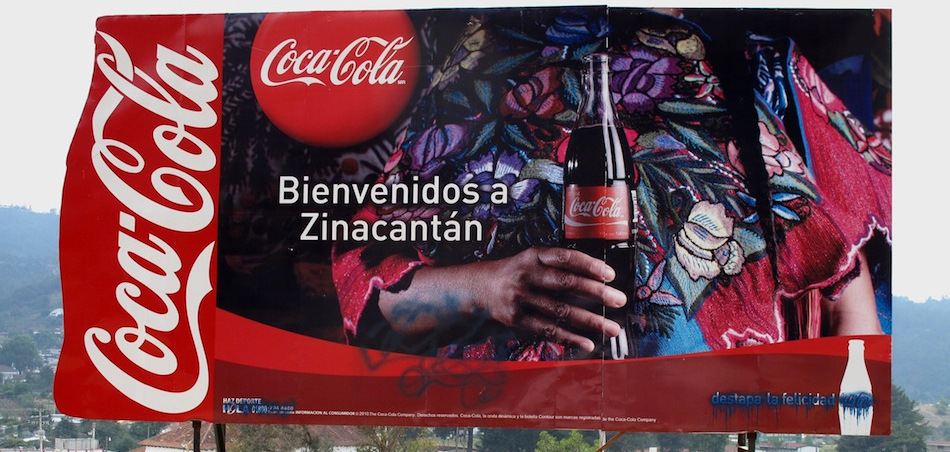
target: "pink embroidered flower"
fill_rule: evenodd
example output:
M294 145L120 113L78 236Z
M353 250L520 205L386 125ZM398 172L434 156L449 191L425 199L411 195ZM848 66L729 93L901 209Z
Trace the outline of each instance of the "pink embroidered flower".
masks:
M828 115L828 106L835 102L837 98L828 88L811 65L798 58L797 61L793 63L793 67L797 69L795 80L799 86L811 100L813 109L821 115L827 117Z
M892 163L890 149L880 135L868 131L860 121L848 112L844 113L845 118L850 130L851 139L849 140L853 148L859 153L872 165L882 171L889 173L892 167Z
M786 171L790 171L794 173L801 174L805 174L805 165L796 151L788 146L787 140L783 137L778 136L772 133L764 122L759 122L759 139L762 149L762 154L769 177L781 175Z
M525 118L532 114L540 118L548 119L564 110L564 106L556 92L560 87L559 74L556 68L551 67L539 71L526 81L516 86L506 94L502 101L501 114L520 119Z
M727 144L727 153L728 159L731 165L738 171L743 174L745 174L745 169L740 157L740 152L734 141L730 140Z
M714 100L723 98L723 94L718 76L713 73L710 65L705 61L695 61L695 72L684 76L683 80L687 82L693 83L698 85L697 92L694 97L700 99L709 97Z

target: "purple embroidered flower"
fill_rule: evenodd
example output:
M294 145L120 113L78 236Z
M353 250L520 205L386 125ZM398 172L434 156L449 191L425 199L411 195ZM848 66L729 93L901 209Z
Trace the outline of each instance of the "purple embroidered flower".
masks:
M500 110L503 115L521 119L533 114L540 118L548 119L564 110L564 106L557 94L557 90L560 88L559 73L556 68L550 67L533 74L527 81L516 86L504 96Z
M539 183L538 179L520 179L520 173L526 163L517 153L500 152L496 153L487 153L467 165L466 172L459 177L456 183L460 185L471 184L476 184L481 195L479 202L474 206L473 217L480 220L491 218L500 218L510 215L519 211L533 200L537 193ZM497 198L502 188L495 186L501 182L507 189L508 198L500 202Z
M762 149L762 154L766 169L769 177L779 176L788 171L799 174L806 174L806 166L796 151L786 139L784 136L773 133L765 123L760 121L758 124L760 137L759 139Z
M465 129L460 125L452 124L441 126L433 126L424 130L413 140L408 149L411 162L410 169L414 171L419 171L422 178L427 179L439 171L445 163L445 159L456 154L462 149L465 142Z
M558 16L554 19L554 23L545 31L546 36L552 43L569 45L586 42L603 37L610 33L610 28L606 18L601 16L594 19L587 18L580 14L574 13L567 13Z
M654 49L638 46L634 46L626 54L612 59L611 68L613 75L611 82L611 88L615 95L619 95L619 100L624 109L631 113L652 111L656 100L661 100L672 96L677 74L682 73L682 69L678 66L679 58L674 56L664 55Z
M397 220L406 222L419 219L429 219L439 214L441 210L437 207L424 205L418 206L397 206L399 207L385 206L379 207L377 210L380 218L391 222Z

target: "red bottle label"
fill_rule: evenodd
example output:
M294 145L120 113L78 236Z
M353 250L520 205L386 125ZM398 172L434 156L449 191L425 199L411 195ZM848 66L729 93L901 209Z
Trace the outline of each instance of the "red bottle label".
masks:
M566 239L592 239L625 240L630 239L630 193L626 184L620 183L609 186L587 186L567 185L565 189L564 220L564 231Z

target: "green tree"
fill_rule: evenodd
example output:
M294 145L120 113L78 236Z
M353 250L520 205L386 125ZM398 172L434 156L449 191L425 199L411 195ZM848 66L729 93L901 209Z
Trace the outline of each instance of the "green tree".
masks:
M79 424L68 419L65 419L60 422L57 422L52 430L46 434L51 438L78 438L87 437L80 430Z
M234 424L229 426L227 435L233 442L229 449L238 452L280 452L291 450L303 449L312 452L318 452L326 449L321 443L320 439L316 436L305 426L297 425L271 424L259 425Z
M17 438L9 437L4 437L0 442L0 447L7 448L16 448L24 446L25 442Z
M440 439L447 440L452 439L459 435L459 428L441 427L437 427L432 429L433 435Z
M722 434L688 434L686 440L687 448L691 451L719 451L724 450L729 441L729 436Z
M624 433L620 438L616 439L608 449L610 451L645 450L658 445L654 434L650 433ZM608 441L614 438L617 432L608 432L606 436Z
M437 450L437 442L431 430L426 428L386 427L370 427L358 427L359 431L367 438L367 442L357 449L361 452L433 452Z
M27 377L27 381L31 388L32 393L39 397L43 397L48 398L52 396L52 389L54 377L54 372L53 368L44 365L34 374L29 374Z
M651 447L657 447L663 451L692 451L701 452L722 450L729 444L729 435L721 434L698 434L676 433L626 433L611 444L607 451L645 450ZM614 437L615 433L608 433L608 440Z
M897 451L906 452L926 451L926 444L925 440L929 433L929 427L924 418L917 410L916 403L907 396L903 389L895 385L892 388L892 420L891 425L892 431L890 436L842 436L837 443L837 452L886 452Z
M534 452L596 452L598 445L587 443L584 439L583 435L577 430L573 430L566 438L558 439L546 431L540 432L538 441Z
M399 427L376 427L365 426L357 428L367 439L367 443L358 449L361 452L396 452L399 445L403 437L406 433L406 429Z
M438 443L436 437L430 434L428 430L423 429L418 435L413 438L407 440L401 450L405 452L434 452L438 450Z
M168 423L156 422L133 422L129 424L130 434L138 441L157 435L168 425Z
M83 421L80 425L81 430L92 431L94 428L96 440L98 439L100 446L108 450L121 451L128 451L138 447L138 442L131 434L125 425L114 421L103 421Z
M479 429L478 435L480 446L480 450L484 452L533 452L535 449L539 440L539 431L528 429L504 429L487 428L483 429Z
M0 363L10 365L19 371L24 372L39 368L42 364L42 360L35 342L30 336L24 335L18 335L7 340L0 348Z

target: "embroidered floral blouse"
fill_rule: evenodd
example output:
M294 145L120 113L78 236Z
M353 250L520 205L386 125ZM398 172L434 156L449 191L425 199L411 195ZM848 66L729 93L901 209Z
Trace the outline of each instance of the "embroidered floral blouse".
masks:
M479 203L447 206L364 206L357 215L360 220L448 218L479 221L488 233L478 242L431 241L407 244L336 245L333 269L345 330L352 341L379 331L376 294L410 284L414 269L502 258L534 245L557 246L560 233L562 161L581 92L577 62L588 53L607 50L611 56L611 88L635 164L639 220L636 247L635 296L628 301L628 319L636 339L636 356L658 356L772 343L790 339L787 308L808 292L819 291L832 299L854 275L856 251L876 233L890 239L890 150L847 111L790 41L750 37L743 46L754 83L748 90L755 113L752 121L737 119L712 57L712 42L695 25L658 14L636 11L589 17L586 9L527 11L518 15L476 11L456 41L439 54L400 142L380 179L390 184L415 178L484 186ZM563 346L507 332L469 338L438 349L439 355L475 359L544 360L565 358ZM510 203L500 205L489 201L490 186L500 182L508 187ZM757 135L759 149L742 149L739 130ZM425 40L432 47L448 45L435 32ZM748 169L748 152L762 161Z

